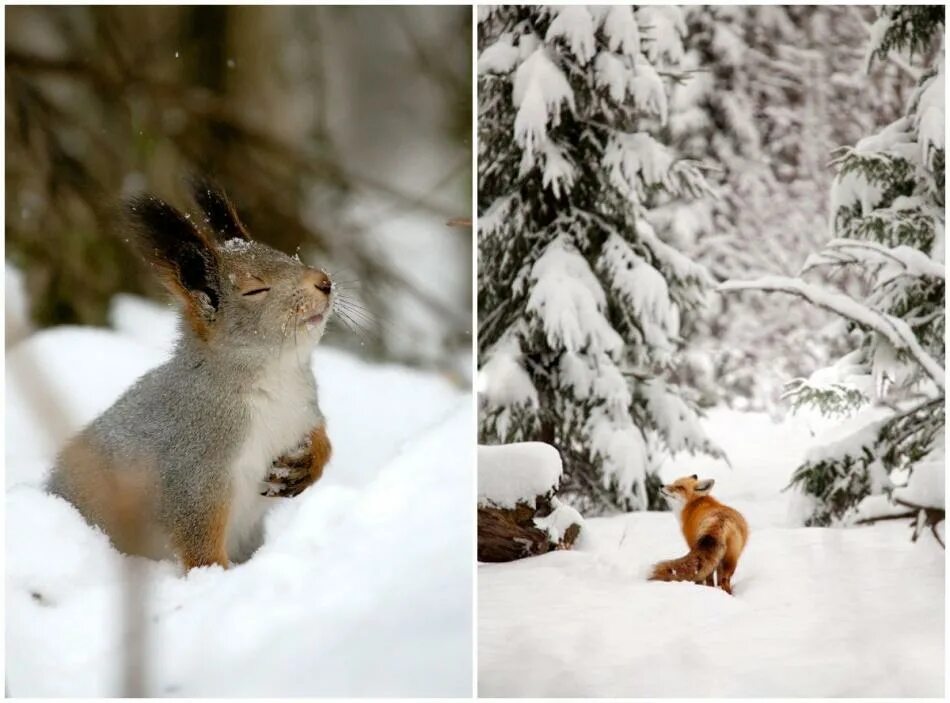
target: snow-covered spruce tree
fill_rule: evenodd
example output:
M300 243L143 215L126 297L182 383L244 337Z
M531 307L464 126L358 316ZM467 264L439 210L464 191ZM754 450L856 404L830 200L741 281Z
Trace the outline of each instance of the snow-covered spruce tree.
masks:
M792 478L792 485L812 498L805 524L820 525L873 519L902 510L915 518L917 531L943 519L944 460L945 326L944 210L945 206L944 12L943 7L885 7L872 29L867 64L896 52L925 58L929 67L921 74L903 117L839 153L835 162L837 173L832 190L831 225L834 239L807 261L801 274L814 270L860 270L869 292L862 301L797 278L770 277L752 281L729 281L723 290L759 289L793 294L846 318L852 330L853 349L833 365L791 385L789 395L794 404L816 407L829 414L851 414L831 441L812 450Z
M682 53L683 20L678 8L617 6L606 8L505 6L479 9L479 331L481 434L483 442L542 440L559 448L566 468L560 492L587 513L661 507L655 470L661 452L683 450L719 453L702 432L689 393L665 378L681 342L679 332L682 318L693 311L710 281L707 271L659 239L650 223L650 210L672 198L698 197L706 192L702 174L657 139L667 118L668 91Z
M683 65L691 71L691 78L674 88L670 109L671 133L679 153L718 165L706 177L719 197L695 202L685 214L679 206L670 211L667 240L708 268L716 280L763 275L796 275L809 254L828 241L826 218L832 174L826 164L836 146L853 143L877 125L894 120L905 108L899 92L903 70L889 61L875 67L874 75L862 72L869 9L850 6L692 6L685 9L690 44ZM833 315L801 301L790 300L780 316L774 314L765 296L711 296L703 314L695 317L689 347L676 376L701 389L704 402L783 411L788 407L781 399L783 383L829 361L840 348L842 324Z

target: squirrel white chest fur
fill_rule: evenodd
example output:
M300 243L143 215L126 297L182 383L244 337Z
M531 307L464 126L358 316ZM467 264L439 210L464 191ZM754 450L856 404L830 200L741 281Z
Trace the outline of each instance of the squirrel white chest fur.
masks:
M236 457L231 466L232 494L231 511L228 524L227 550L231 559L239 561L249 556L246 552L259 540L264 514L276 499L260 496L264 481L273 460L282 454L297 447L318 422L315 392L309 363L300 364L295 357L285 356L274 360L254 383L247 398L249 420Z

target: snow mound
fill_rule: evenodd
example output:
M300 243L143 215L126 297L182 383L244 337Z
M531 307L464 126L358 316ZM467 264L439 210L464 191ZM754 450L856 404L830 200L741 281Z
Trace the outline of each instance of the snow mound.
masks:
M540 442L526 442L502 445L479 445L478 450L478 505L506 508L514 508L519 502L534 507L536 497L557 488L562 471L562 463L558 451L551 445Z
M436 375L395 366L371 364L329 347L318 348L313 363L335 453L322 480L295 499L277 500L265 523L266 543L249 561L225 571L215 566L182 573L178 564L123 556L68 503L39 489L57 449L67 437L113 402L141 373L165 360L175 320L169 311L138 299L115 300L111 315L118 332L67 327L41 332L21 343L7 358L6 639L6 689L11 696L117 696L137 648L146 652L141 678L149 696L468 696L471 691L472 528L462 517L471 511L471 429L473 422L470 394ZM126 617L128 602L140 604L133 618Z

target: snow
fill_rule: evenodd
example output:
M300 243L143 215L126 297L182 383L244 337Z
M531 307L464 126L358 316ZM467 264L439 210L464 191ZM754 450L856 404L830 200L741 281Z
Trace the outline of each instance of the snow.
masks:
M124 392L134 379L166 360L165 354L132 338L102 329L62 326L32 335L9 351L6 360L5 428L8 487L23 480L19 475L21 461L31 464L37 460L48 468L58 450L71 435L106 409ZM27 482L39 485L42 476L33 474Z
M795 418L777 425L764 414L715 409L704 422L706 433L722 444L735 469L703 457L678 456L663 466L664 481L692 473L717 480L712 495L743 512L751 527L750 540L737 569L732 597L717 589L683 583L647 582L646 575L653 562L683 555L685 547L673 513L641 512L587 520L576 548L504 564L479 564L479 696L636 697L942 697L944 688L944 552L927 531L913 544L906 522L895 521L845 529L793 527L797 494L781 491L811 443L816 419Z
M835 260L828 256L839 252L847 252L852 256L872 262L890 262L898 265L901 273L913 276L945 279L945 266L922 251L906 245L888 247L875 242L840 238L829 241L820 253L811 255L803 267L805 271L817 264ZM917 207L916 198L902 197L894 200L894 207L888 210L912 209Z
M225 251L231 253L241 253L249 251L251 248L252 244L249 240L237 237L226 240L220 248Z
M945 387L945 371L942 365L925 351L910 328L904 320L877 311L860 303L846 295L792 278L779 276L766 276L752 281L730 280L717 286L719 291L760 290L782 292L799 296L818 306L837 313L879 333L898 349L906 349L923 370L942 391Z
M565 103L572 112L575 108L573 92L565 76L549 57L546 49L542 45L520 64L515 74L513 90L513 104L517 109L514 127L515 142L524 150L525 164L533 164L533 152L547 140L547 126L549 122L555 126L559 123L561 106Z
M266 542L250 561L225 571L209 566L183 575L178 564L122 556L64 500L44 494L39 486L63 440L109 405L140 374L167 358L174 321L168 309L124 296L115 301L110 315L116 330L64 327L38 332L9 351L6 369L6 591L7 693L16 696L119 696L124 665L138 641L147 652L144 680L150 696L467 696L471 685L472 526L461 517L471 512L471 432L473 424L471 396L437 374L371 363L324 345L315 350L314 365L335 453L322 480L297 498L278 501L266 520ZM125 622L122 605L136 582L143 584L141 620Z
M479 393L490 405L499 406L522 405L537 406L538 402L537 392L528 373L524 369L521 362L522 355L517 339L510 335L501 339L492 351L490 356L479 372Z
M480 237L489 237L503 230L503 226L508 222L510 217L516 212L516 206L519 202L517 198L513 195L507 195L496 199L478 219L478 228Z
M615 102L622 102L627 92L627 69L622 59L613 53L600 51L595 60L595 77L597 85L607 88L611 99Z
M865 159L874 159L887 162L894 157L916 162L921 150L916 143L912 125L908 117L901 117L877 132L859 140L852 149L853 153ZM885 192L882 183L870 180L867 174L858 168L837 175L832 184L830 202L830 223L832 233L837 231L837 214L841 208L860 203L862 216L866 216L878 207Z
M891 24L891 18L889 14L882 12L871 26L869 30L870 36L867 43L864 62L866 71L870 72L872 64L876 54L880 51L885 35Z
M506 508L514 508L519 502L534 508L536 498L557 488L562 471L562 463L558 451L551 445L540 442L524 442L502 445L478 445L478 505Z
M629 387L619 369L607 354L587 354L564 351L558 363L561 376L561 384L579 400L586 400L592 396L603 400L604 406L616 413L622 414L632 401L632 397Z
M684 52L682 43L682 39L687 33L685 22L680 8L673 6L640 6L637 10L637 19L644 36L644 44L647 56L652 64L677 64L682 60Z
M670 450L675 451L700 448L708 441L698 417L679 395L669 391L666 383L660 379L643 382L638 390L646 398L646 406L655 420L657 428Z
M641 327L648 344L660 350L673 350L669 339L678 333L679 317L677 309L671 302L667 282L661 273L643 259L635 254L628 242L615 233L609 236L600 257L601 264L609 274L611 284L623 298L627 300Z
M846 354L828 366L820 367L814 370L807 379L797 378L787 383L783 397L788 398L808 390L824 393L832 393L843 399L852 391L857 391L866 398L874 397L874 380L865 361L866 352L862 349L857 349ZM840 408L836 408L831 412L839 412Z
M119 293L112 299L109 309L109 322L113 328L138 341L148 347L159 350L166 355L171 355L177 335L178 319L174 312L175 308L170 304L166 307L159 307L155 303L134 295Z
M921 93L917 106L915 120L918 133L918 142L921 148L920 161L925 164L930 164L930 150L945 149L945 92L946 82L943 62L939 62L938 71L929 81Z
M733 28L725 24L715 25L712 43L712 47L716 54L722 57L721 61L729 66L740 66L749 48L741 36L736 33Z
M894 415L892 408L880 405L868 405L850 417L836 423L821 433L806 453L805 460L810 463L817 463L824 460L837 460L845 456L860 457L864 454L864 448L873 446L883 424Z
M640 53L640 32L633 11L630 6L616 5L610 7L603 24L603 32L608 41L608 46L611 52L619 51L624 55L634 58L638 57Z
M601 459L604 488L612 483L618 486L625 494L630 495L641 509L646 509L646 488L645 483L646 473L649 463L649 453L642 430L631 422L629 414L612 409L608 406L595 408L588 419L586 428L589 435L592 454Z
M631 199L639 189L638 176L642 179L644 184L653 185L664 182L668 175L673 161L673 156L669 149L644 132L628 134L617 133L612 135L604 153L602 164L616 187L622 191L631 190Z
M558 38L563 38L567 43L571 51L581 65L587 64L593 56L595 48L594 26L594 20L587 8L580 6L564 6L554 10L555 16L548 28L545 38L546 43Z
M665 86L658 73L650 63L641 59L636 62L636 74L630 83L630 90L638 107L644 111L648 110L655 114L659 117L661 124L666 124L668 117L668 103ZM648 180L648 182L658 182L658 179Z
M894 490L893 498L915 505L931 508L945 509L945 483L946 473L945 436L941 435L936 439L933 447L929 453L915 464L907 485Z
M542 177L542 183L543 187L551 189L555 198L561 197L562 192L568 192L574 183L576 176L576 171L569 159L567 151L552 140L547 140L540 146L540 151L544 158L544 165Z
M551 501L553 509L548 516L534 518L534 524L539 528L547 532L552 542L559 544L564 537L567 530L574 525L583 526L584 522L582 517L577 510L554 497Z
M651 225L645 221L639 221L638 226L638 234L641 240L648 246L655 257L677 278L688 280L695 280L706 286L713 285L713 279L708 270L704 265L694 261L680 251L659 239Z
M571 353L586 347L594 353L617 351L624 343L600 311L607 305L604 292L585 259L570 243L566 236L560 235L544 251L532 268L531 275L535 282L525 309L540 317L549 345L554 348L564 348Z
M494 43L483 50L478 59L477 69L479 75L490 73L508 73L513 69L519 59L519 51L512 43L512 37L507 34L501 37Z

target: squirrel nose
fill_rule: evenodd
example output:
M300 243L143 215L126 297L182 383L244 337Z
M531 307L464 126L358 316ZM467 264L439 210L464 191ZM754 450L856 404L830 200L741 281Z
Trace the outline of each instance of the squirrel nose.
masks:
M317 290L319 290L325 294L329 294L332 289L332 282L329 277L325 272L317 270L312 270L305 273L304 286L312 284Z

